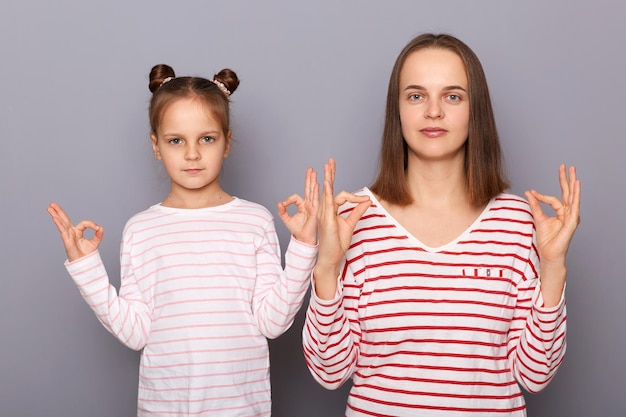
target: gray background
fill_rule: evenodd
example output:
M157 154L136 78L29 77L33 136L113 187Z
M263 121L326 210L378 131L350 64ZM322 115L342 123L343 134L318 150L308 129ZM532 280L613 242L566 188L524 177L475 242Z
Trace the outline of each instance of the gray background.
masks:
M487 73L513 191L519 194L531 186L552 194L558 193L557 166L562 162L576 165L583 184L582 222L569 253L568 300L569 345L566 360L550 386L538 395L526 395L530 416L625 416L623 348L626 344L624 258L624 144L626 5L621 0L329 1L134 1L6 0L0 3L0 228L2 236L0 255L0 416L133 416L136 405L138 354L124 347L98 323L63 268L64 250L46 210L49 201L58 201L75 221L88 217L106 226L101 251L116 285L120 284L118 252L123 225L131 215L163 199L168 189L167 177L153 158L149 143L147 115L147 75L152 65L163 62L172 65L179 75L211 75L227 65L237 71L242 81L232 101L235 145L224 169L223 184L229 193L263 204L276 214L276 202L301 189L307 165L320 171L329 155L338 159L338 188L353 190L370 184L375 173L388 79L395 56L410 38L425 31L449 32L466 41L479 55ZM332 392L318 387L306 370L300 344L302 313L290 331L271 344L274 416L341 416L348 387ZM286 228L276 221L282 244L287 245Z

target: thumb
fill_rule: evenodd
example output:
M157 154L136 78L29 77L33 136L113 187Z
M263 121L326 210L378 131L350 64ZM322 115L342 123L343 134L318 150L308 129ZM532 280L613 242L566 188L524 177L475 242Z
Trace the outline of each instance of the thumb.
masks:
M540 221L545 215L544 214L539 201L536 195L537 191L531 190L525 192L529 205L532 214L536 222Z
M347 218L347 221L352 228L354 228L359 220L364 214L370 206L372 202L368 199L367 201L361 201L358 205L354 207L352 211Z

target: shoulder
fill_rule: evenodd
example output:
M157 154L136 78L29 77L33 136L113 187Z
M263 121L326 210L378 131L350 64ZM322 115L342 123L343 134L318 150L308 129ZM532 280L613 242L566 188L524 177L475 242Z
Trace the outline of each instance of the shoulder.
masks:
M161 205L157 204L135 214L127 220L122 233L122 240L127 244L136 238L136 236L141 235L144 231L149 230L162 223L164 218L169 217L167 213L160 209Z
M231 212L251 216L255 216L261 219L273 219L272 213L264 206L258 203L239 198L235 198L234 204L233 204Z
M130 217L128 221L126 222L125 229L130 229L135 228L142 224L151 223L157 219L162 218L165 214L160 208L161 207L158 203L146 209L137 213Z
M503 217L514 220L529 222L534 222L528 201L523 198L514 194L508 193L501 193L490 201L488 205L488 209L492 216Z
M231 222L236 222L242 226L246 225L254 229L261 229L266 230L274 228L274 218L271 212L264 206L258 203L238 198L235 199L224 213L224 217L227 218Z
M526 199L517 195L510 193L501 193L492 199L492 204L497 207L503 208L514 209L518 209L530 211L529 205Z

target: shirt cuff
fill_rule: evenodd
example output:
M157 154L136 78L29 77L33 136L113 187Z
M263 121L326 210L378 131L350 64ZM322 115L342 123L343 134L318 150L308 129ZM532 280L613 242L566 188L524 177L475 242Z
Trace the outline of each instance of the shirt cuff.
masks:
M341 301L342 295L343 290L341 281L338 275L337 280L336 292L334 298L329 300L322 299L317 296L315 289L315 283L313 270L310 275L311 289L311 304L312 304L323 309L328 308L335 308L336 310L336 305Z
M564 286L559 302L555 306L551 307L544 307L544 303L543 298L541 291L541 282L539 279L539 283L536 287L534 296L533 305L534 309L540 313L548 315L557 315L562 309L565 304L565 295L566 283Z

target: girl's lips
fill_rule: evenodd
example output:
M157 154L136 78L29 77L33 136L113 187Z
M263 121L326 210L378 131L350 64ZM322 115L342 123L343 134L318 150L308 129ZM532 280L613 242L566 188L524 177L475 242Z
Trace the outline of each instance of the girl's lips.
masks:
M183 171L189 174L196 174L202 171L201 169L186 169Z

